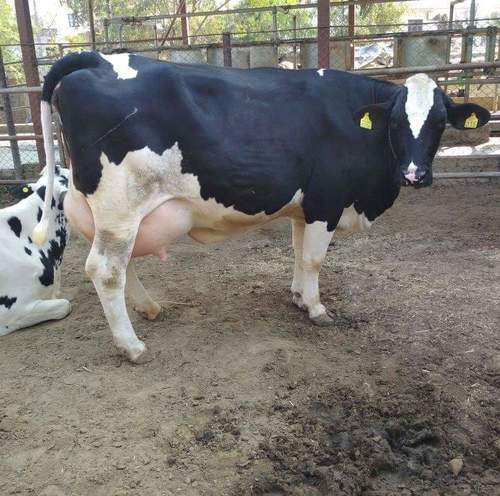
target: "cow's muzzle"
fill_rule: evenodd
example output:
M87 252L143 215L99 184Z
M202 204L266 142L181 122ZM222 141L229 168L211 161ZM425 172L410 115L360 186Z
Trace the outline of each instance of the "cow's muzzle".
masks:
M430 185L432 182L432 174L429 168L418 168L412 164L411 164L406 171L402 172L401 179L402 185L407 186L421 187Z

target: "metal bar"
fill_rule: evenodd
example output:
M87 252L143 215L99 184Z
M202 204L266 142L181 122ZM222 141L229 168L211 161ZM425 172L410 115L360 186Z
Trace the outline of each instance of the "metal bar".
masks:
M43 135L38 135L34 134L36 135L14 135L0 136L0 141L34 141L43 139Z
M185 45L189 45L189 21L187 15L186 4L186 0L180 0L180 12L181 24L181 28L183 43Z
M38 179L15 179L11 180L7 179L0 179L0 185L21 185L31 183L36 183Z
M5 119L8 134L12 136L16 136L16 131L12 108L10 100L10 95L7 93L3 95ZM20 180L23 176L23 168L20 155L18 143L15 139L10 139L10 146L15 173L15 177ZM0 48L0 87L7 88L7 80L5 70L3 64L3 56Z
M28 0L15 0L15 7L24 68L27 85L36 87L40 85L34 41ZM31 111L31 117L36 135L41 135L42 131L40 109L40 104L41 100L40 95L32 92L29 96ZM46 161L44 148L42 140L37 140L36 144L37 148L39 162L41 167L45 166Z
M279 38L278 33L277 9L275 5L272 10L272 37L273 41L277 42Z
M89 24L90 38L93 51L94 50L96 49L96 37L95 30L94 17L93 0L88 0L88 8Z
M482 79L471 79L467 81L469 84L474 85L481 85L494 84L496 85L500 83L500 77L492 77L494 78ZM455 80L439 81L439 86L448 85L458 85L463 84L463 80L459 80L457 79Z
M330 2L327 0L319 0L318 4L317 21L317 35L318 67L328 69L330 66L329 54L330 50Z
M349 4L348 9L348 35L352 37L355 33L355 4ZM350 45L350 49L349 51L350 55L349 68L354 70L354 59L355 53L354 44L351 40Z
M19 87L0 88L0 94L9 93L15 94L20 93L31 93L29 92L37 93L41 93L42 89L40 85L35 87L31 86L17 86Z
M224 66L227 67L232 67L232 63L231 42L231 35L229 32L225 32L224 34L223 32L223 58Z
M244 8L210 11L202 11L187 13L186 18L226 15L263 12L271 12L275 6L281 11L285 11L307 9L318 9L319 2L317 3L289 5L283 5L260 7ZM138 23L153 20L171 19L178 16L178 14L160 14L162 15L138 16L119 16L102 20L110 24L131 23ZM329 5L336 7L343 6L347 6L351 4L358 5L366 2L368 0L344 0L335 2L329 2ZM396 0L370 0L371 3L392 3ZM407 2L415 0L398 0L401 2Z
M407 74L421 72L444 72L462 70L468 70L490 68L500 68L500 61L494 61L496 62L484 63L471 63L449 64L445 64L438 66L420 66L410 67L374 69L369 69L350 71L358 74L371 75L394 75Z
M483 172L451 172L433 173L433 177L437 179L462 179L485 178L500 178L500 172L494 171L487 171Z
M293 42L293 61L294 59L293 65L294 69L297 69L297 44ZM293 14L293 28L294 38L298 37L297 36L297 16Z

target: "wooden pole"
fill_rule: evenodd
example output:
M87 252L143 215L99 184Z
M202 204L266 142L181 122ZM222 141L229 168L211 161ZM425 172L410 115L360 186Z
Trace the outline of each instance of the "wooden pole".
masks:
M181 24L181 28L183 43L185 45L189 45L189 25L187 16L186 1L187 0L180 0L181 2L180 6Z
M16 132L12 108L10 100L10 95L7 93L3 95L4 105L4 111L7 130L9 136L16 136ZM23 176L23 167L21 161L18 143L18 141L13 138L10 142L10 146L16 179L21 179ZM3 63L3 56L0 48L0 88L2 87L7 88L7 79Z
M94 17L93 0L88 0L88 10L89 22L90 40L92 45L92 49L95 50L96 48L96 39L95 30Z
M35 50L32 26L31 22L29 4L28 0L15 0L15 6L18 29L22 55L23 65L27 86L36 87L40 86L40 80L38 72L37 59ZM40 109L40 95L36 93L29 93L29 100L34 131L35 135L41 135L42 131ZM37 140L36 143L40 168L46 165L45 153L42 140Z
M355 4L349 4L348 9L348 36L353 37L355 33ZM355 52L353 38L350 41L350 51L349 49L350 57L350 68L354 70L354 58Z

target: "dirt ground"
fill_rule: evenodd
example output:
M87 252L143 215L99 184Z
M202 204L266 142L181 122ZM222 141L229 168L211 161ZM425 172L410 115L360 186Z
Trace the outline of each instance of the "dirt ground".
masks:
M150 323L131 312L136 330L157 357L149 363L136 367L122 360L116 352L95 291L83 271L88 245L74 236L64 259L63 292L73 303L73 312L67 319L14 333L1 339L0 380L0 495L87 496L164 495L209 496L239 495L500 496L500 268L500 205L499 184L455 184L416 191L404 190L395 207L378 220L369 232L336 238L321 275L322 299L338 316L332 328L316 328L290 301L289 289L293 260L288 222L277 222L239 239L213 246L202 246L186 238L174 245L169 264L152 258L138 261L138 271L144 284L166 310L164 320ZM461 458L464 467L454 476L448 462Z

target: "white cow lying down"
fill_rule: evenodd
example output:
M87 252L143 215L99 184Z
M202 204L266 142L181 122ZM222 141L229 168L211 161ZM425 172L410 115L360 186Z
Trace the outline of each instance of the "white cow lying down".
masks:
M28 196L12 206L0 210L0 335L5 335L18 329L30 326L48 320L61 319L68 315L72 308L68 299L57 299L60 286L60 268L68 236L68 230L63 209L63 198L67 190L69 169L56 168L53 195L50 212L50 227L48 240L40 247L33 243L30 236L41 217L46 187L47 178L44 171L36 183L29 184L22 188L24 194Z

